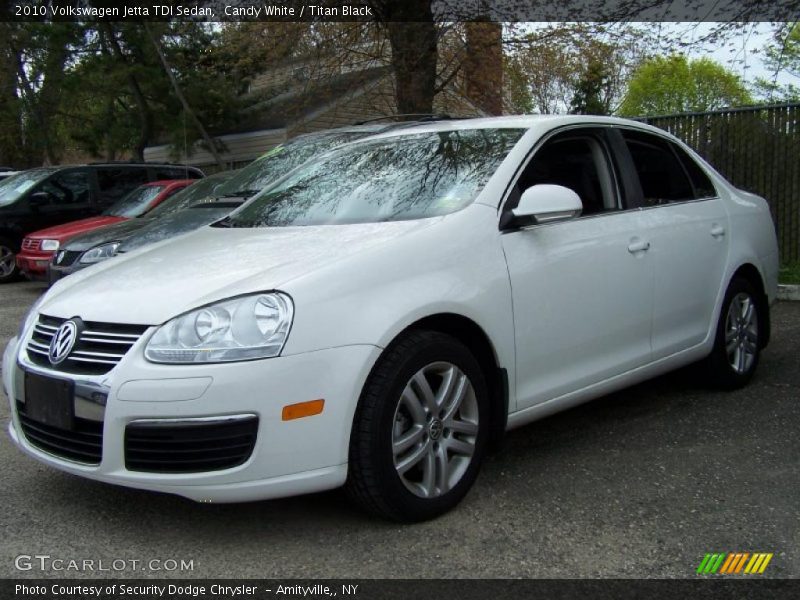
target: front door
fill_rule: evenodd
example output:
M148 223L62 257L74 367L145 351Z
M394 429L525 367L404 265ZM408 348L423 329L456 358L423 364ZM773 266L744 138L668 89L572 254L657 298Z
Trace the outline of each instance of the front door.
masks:
M505 210L513 206L515 197L532 185L544 183L566 186L576 192L585 207L580 217L508 231L502 237L511 282L516 339L517 407L521 409L573 392L646 364L650 359L650 336L653 299L653 267L648 245L642 236L642 210L627 210L618 177L612 167L605 129L581 129L563 132L548 140L535 154L513 187Z

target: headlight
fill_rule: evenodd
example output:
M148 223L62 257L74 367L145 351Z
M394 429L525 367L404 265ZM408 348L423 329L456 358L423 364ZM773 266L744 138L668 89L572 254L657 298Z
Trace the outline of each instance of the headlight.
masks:
M145 355L149 361L161 363L207 363L236 361L274 357L279 355L288 336L293 316L293 304L291 298L282 293L272 292L235 298L197 309L173 319L159 328L147 344Z
M46 240L42 240L40 248L44 251L55 251L59 249L60 244L61 243L57 240L44 239Z
M121 242L112 242L98 246L97 246L83 253L79 259L79 263L86 264L92 264L100 262L112 257L119 246Z
M45 295L41 295L31 307L21 323L17 338L21 339L25 333L36 321L38 317L38 309L45 299Z

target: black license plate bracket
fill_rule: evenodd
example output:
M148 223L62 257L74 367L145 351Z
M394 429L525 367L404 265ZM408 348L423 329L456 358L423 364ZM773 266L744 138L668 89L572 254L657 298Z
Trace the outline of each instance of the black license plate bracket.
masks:
M33 373L25 372L25 412L28 418L42 424L61 429L72 430L74 425L74 385L72 381L43 376Z

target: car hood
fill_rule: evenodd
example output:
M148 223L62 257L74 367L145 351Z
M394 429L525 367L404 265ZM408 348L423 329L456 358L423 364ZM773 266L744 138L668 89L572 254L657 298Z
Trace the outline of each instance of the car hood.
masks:
M105 243L124 240L137 231L153 222L153 219L143 218L135 218L98 228L70 239L62 248L69 251L83 251Z
M123 242L116 251L120 253L129 252L147 245L174 237L192 231L216 221L228 215L234 208L230 207L220 208L204 207L200 208L191 208L154 220L137 231Z
M35 232L26 237L37 239L54 239L62 241L82 233L87 232L102 227L118 223L128 219L124 217L101 215L99 216L91 217L44 229Z
M205 227L188 235L106 261L58 281L47 294L39 310L45 314L65 318L79 316L86 320L115 323L160 324L188 310L219 300L244 294L280 288L288 282L401 237L432 226L444 217L419 220L361 224L246 229Z

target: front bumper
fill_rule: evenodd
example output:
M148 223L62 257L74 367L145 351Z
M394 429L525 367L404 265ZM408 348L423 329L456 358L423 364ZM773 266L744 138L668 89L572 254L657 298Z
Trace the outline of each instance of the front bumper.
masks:
M343 484L346 477L350 430L359 393L381 349L368 345L350 346L264 360L212 365L158 365L146 362L142 354L146 334L119 364L92 384L107 392L102 419L102 458L97 466L81 464L52 455L31 444L22 429L16 403L25 399L24 376L25 371L65 378L65 374L53 372L31 364L14 339L3 356L3 383L10 401L12 418L9 429L12 440L22 451L43 463L73 474L114 484L176 494L202 502L238 502L288 496L334 488ZM178 474L131 471L125 467L125 429L131 421L218 418L243 414L258 415L258 434L252 454L244 464L225 470ZM314 416L288 421L282 421L282 409L286 405L320 398L325 400L323 413Z
M47 280L48 267L54 254L53 252L34 252L23 250L16 255L16 263L25 276L31 279L38 280Z
M51 262L47 266L45 276L46 279L51 285L57 281L71 274L79 271L91 265L80 264L77 260L73 264L66 266L57 265Z

